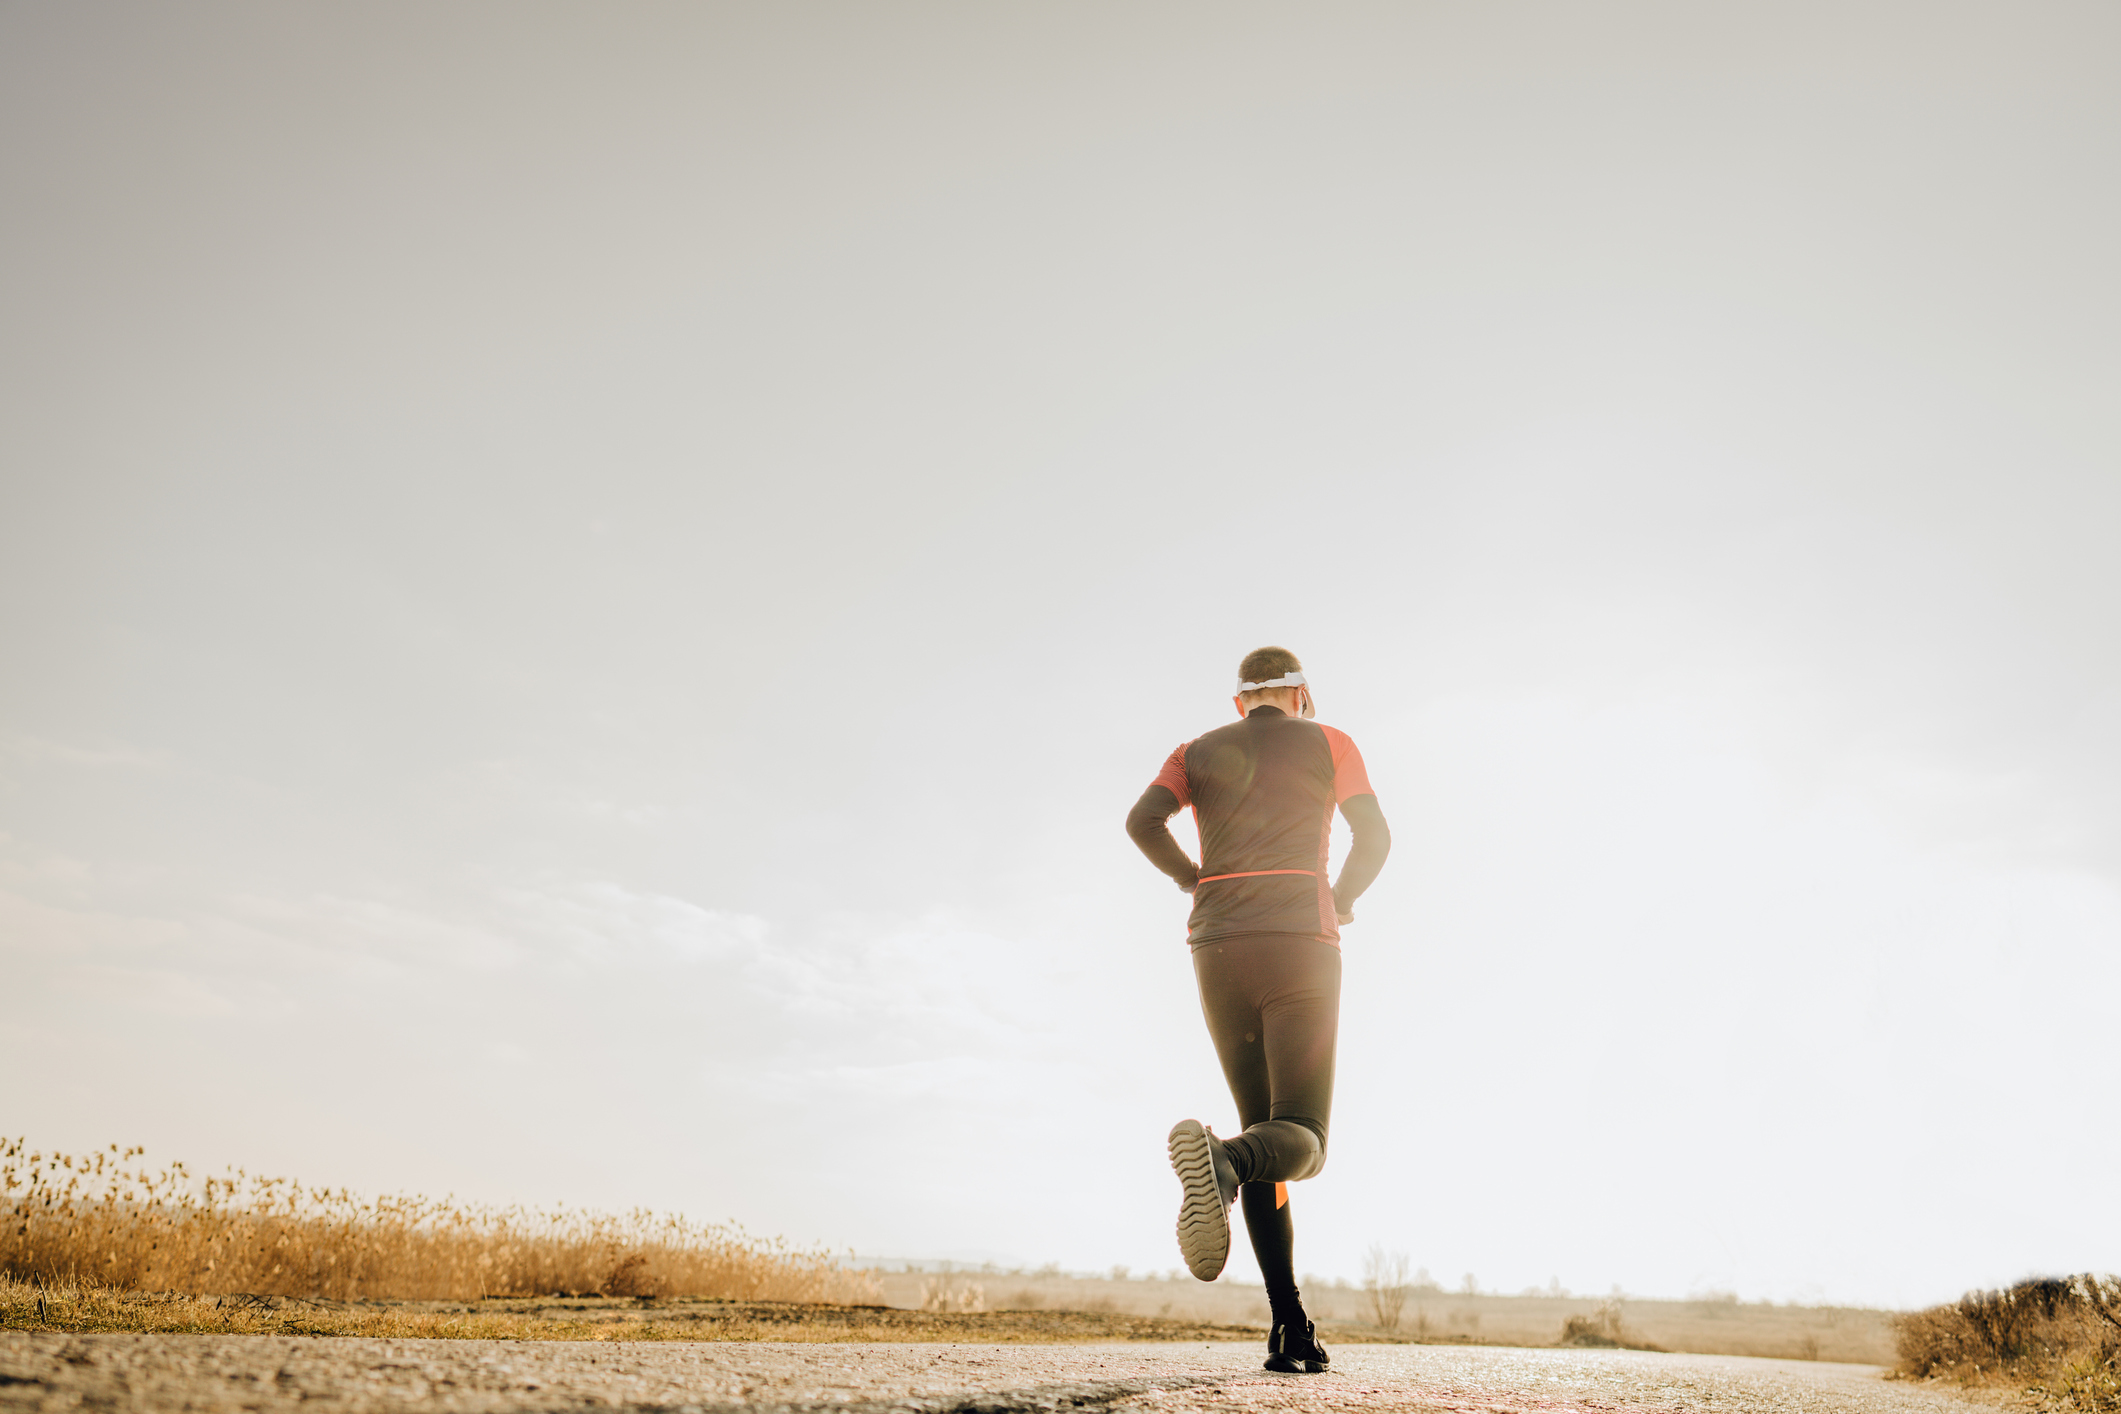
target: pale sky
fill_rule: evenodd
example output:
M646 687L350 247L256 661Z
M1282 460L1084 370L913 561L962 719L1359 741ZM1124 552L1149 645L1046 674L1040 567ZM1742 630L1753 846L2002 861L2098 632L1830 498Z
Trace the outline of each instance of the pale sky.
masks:
M1455 1284L1912 1304L2037 1272L2120 1268L2121 1041L2121 10L2092 4L698 5L0 5L0 1132L380 1190L672 1210L871 1254L1174 1269L1165 1130L1181 1116L1234 1125L1193 992L1181 897L1132 848L1120 822L1171 747L1226 720L1236 660L1266 642L1303 655L1322 715L1361 744L1397 845L1346 937L1346 995L1330 1164L1295 1192L1299 1271L1353 1277L1375 1241Z

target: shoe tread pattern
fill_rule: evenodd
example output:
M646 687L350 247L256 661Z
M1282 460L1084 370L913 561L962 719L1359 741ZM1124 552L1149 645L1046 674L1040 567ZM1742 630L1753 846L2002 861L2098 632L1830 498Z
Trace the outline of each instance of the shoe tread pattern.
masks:
M1226 1265L1230 1246L1229 1212L1222 1201L1208 1136L1197 1122L1183 1121L1171 1131L1168 1142L1171 1164L1181 1181L1184 1194L1176 1228L1179 1248L1190 1272L1199 1280L1214 1281Z

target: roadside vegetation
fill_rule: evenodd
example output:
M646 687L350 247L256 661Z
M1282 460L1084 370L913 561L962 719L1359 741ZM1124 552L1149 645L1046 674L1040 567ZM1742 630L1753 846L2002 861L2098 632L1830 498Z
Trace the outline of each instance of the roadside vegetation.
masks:
M2038 1406L2058 1411L2121 1411L2121 1278L2086 1274L2065 1278L2034 1278L2000 1291L1974 1291L1957 1301L1900 1317L1895 1325L1901 1373L1910 1377L1948 1381L1967 1386L2022 1391Z
M639 1210L621 1215L565 1208L497 1207L407 1196L372 1198L242 1173L196 1178L179 1162L155 1170L140 1162L142 1150L116 1147L85 1156L33 1151L17 1139L0 1143L0 1276L35 1287L352 1300L418 1300L577 1294L647 1299L672 1294L746 1301L841 1302L875 1300L872 1278L843 1268L831 1254L752 1236L739 1228Z

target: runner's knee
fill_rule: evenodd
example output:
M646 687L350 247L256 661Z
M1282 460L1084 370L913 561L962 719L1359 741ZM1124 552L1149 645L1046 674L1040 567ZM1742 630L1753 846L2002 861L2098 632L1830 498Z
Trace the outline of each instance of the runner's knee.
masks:
M1298 1128L1303 1136L1296 1147L1309 1148L1308 1164L1302 1172L1291 1176L1296 1179L1305 1179L1317 1176L1323 1169L1326 1159L1326 1131L1323 1123L1305 1116L1283 1116L1282 1121Z
M1317 1123L1294 1117L1278 1117L1250 1126L1230 1142L1231 1148L1243 1151L1242 1174L1248 1182L1287 1182L1312 1177L1323 1165L1324 1150Z

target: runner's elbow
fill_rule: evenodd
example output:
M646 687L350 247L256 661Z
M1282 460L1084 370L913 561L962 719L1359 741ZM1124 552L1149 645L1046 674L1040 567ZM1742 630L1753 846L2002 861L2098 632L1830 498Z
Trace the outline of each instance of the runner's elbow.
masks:
M1179 808L1176 799L1167 788L1152 784L1131 808L1126 818L1125 829L1130 838L1140 845L1166 832L1166 821Z

